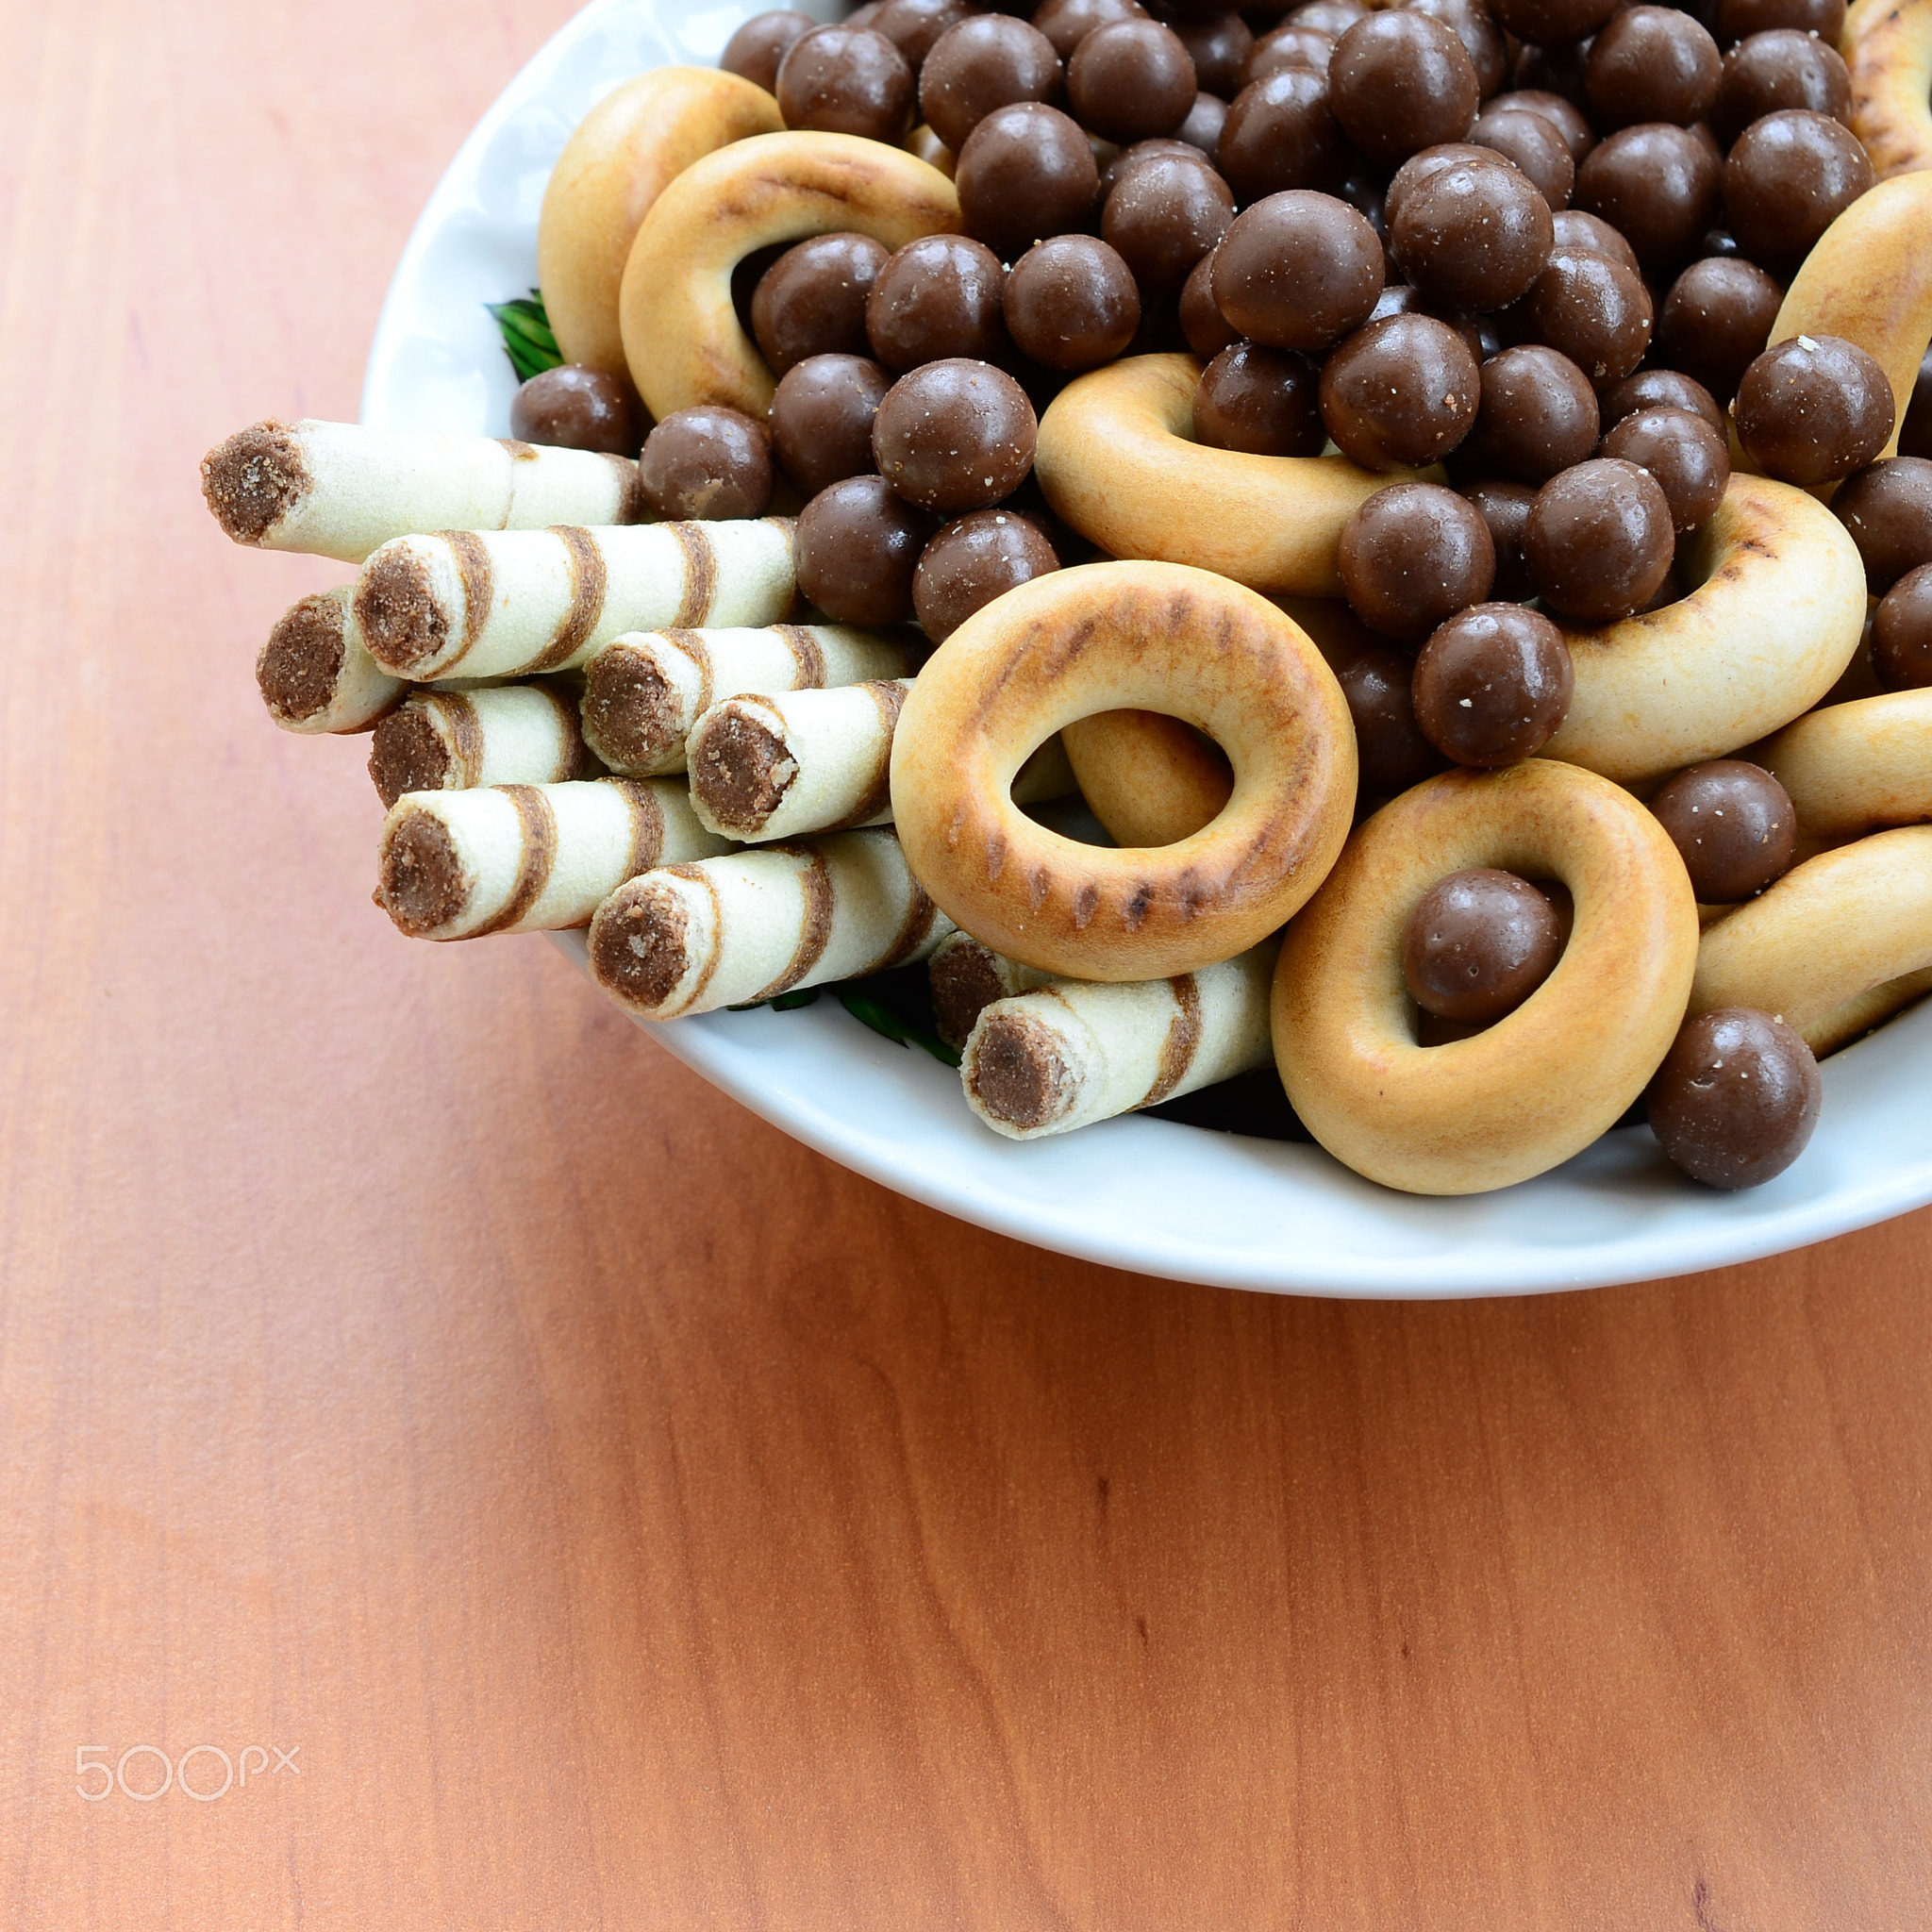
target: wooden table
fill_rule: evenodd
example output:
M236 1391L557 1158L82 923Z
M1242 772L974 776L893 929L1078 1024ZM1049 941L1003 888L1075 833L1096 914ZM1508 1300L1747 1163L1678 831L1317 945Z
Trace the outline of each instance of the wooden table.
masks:
M194 460L226 430L264 414L350 416L379 297L408 225L461 134L569 1L16 0L0 10L6 241L5 741L0 818L0 1925L40 1928L1243 1928L1873 1932L1932 1919L1932 1326L1925 1215L1764 1265L1646 1288L1459 1306L1351 1306L1180 1288L1058 1260L913 1207L790 1143L674 1064L536 938L439 949L404 942L368 902L376 812L358 741L296 741L268 727L249 663L273 616L340 570L228 547L199 505Z

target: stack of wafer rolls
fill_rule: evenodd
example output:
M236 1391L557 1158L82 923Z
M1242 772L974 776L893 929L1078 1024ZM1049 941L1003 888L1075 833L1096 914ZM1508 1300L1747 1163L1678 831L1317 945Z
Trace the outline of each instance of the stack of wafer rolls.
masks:
M782 992L923 961L954 928L913 877L891 830L858 830L784 846L662 867L621 885L598 908L589 934L593 977L613 998L641 1018L663 1020L761 1001Z
M773 693L834 687L906 675L911 655L903 641L845 626L778 625L758 628L670 629L624 635L598 649L586 659L582 719L585 741L611 770L634 775L661 775L685 771L688 736L698 719L717 699L746 692Z
M291 425L270 420L238 432L202 459L203 495L229 538L249 547L308 553L358 564L393 538L426 530L536 530L554 525L618 525L637 523L646 510L636 462L610 455L486 438L382 429L308 420Z
M709 858L726 848L691 815L684 788L674 782L609 779L408 793L391 809L380 836L376 900L408 937L441 941L582 925L622 883L657 866Z
M370 775L386 808L407 793L516 784L545 785L596 776L603 769L581 740L577 691L558 680L541 680L470 691L418 691L376 725L371 746Z
M409 685L379 667L368 652L353 610L353 587L345 586L300 600L278 621L256 658L257 683L272 719L282 729L303 734L345 733L369 729L401 702Z
M927 964L928 991L939 1037L956 1049L963 1049L982 1011L994 1003L1048 984L1054 975L1000 954L967 933L955 931L936 948Z
M395 675L421 682L448 676L504 677L579 667L596 649L626 632L667 627L763 625L786 618L794 601L793 525L784 518L674 524L627 528L560 526L541 530L408 535L386 543L367 559L355 590L354 608L369 650L379 665Z

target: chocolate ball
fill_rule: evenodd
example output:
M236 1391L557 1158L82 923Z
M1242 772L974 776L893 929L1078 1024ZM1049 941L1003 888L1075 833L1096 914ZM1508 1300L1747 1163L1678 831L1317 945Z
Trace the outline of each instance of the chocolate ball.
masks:
M1401 0L1405 10L1424 14L1440 22L1457 35L1475 70L1481 98L1487 99L1500 91L1508 79L1509 51L1506 38L1484 0Z
M718 63L721 68L749 80L769 92L775 92L778 67L785 54L795 41L821 24L806 13L790 10L774 10L752 17L732 34Z
M1192 61L1198 89L1230 101L1241 89L1244 64L1255 43L1255 36L1238 12L1226 12L1193 18L1175 18L1170 25Z
M1660 6L1638 5L1615 13L1592 42L1585 74L1586 92L1596 126L1608 132L1641 123L1670 123L1688 127L1707 115L1718 93L1724 65L1716 42L1705 26L1686 12Z
M1179 291L1195 266L1218 243L1234 218L1234 198L1225 182L1203 158L1156 155L1130 172L1108 198L1103 208L1102 235L1123 259L1144 295L1172 295Z
M1070 58L1083 38L1103 25L1149 17L1139 0L1047 0L1033 16L1033 25L1047 38L1062 61Z
M1547 266L1523 300L1523 321L1533 339L1557 350L1581 368L1599 389L1611 387L1633 372L1649 347L1653 324L1652 299L1641 277L1615 260L1591 251L1553 251Z
M868 298L889 252L874 239L858 233L834 233L811 238L787 250L759 279L752 300L752 333L774 374L778 376L807 358L824 355L865 356L869 347L866 321Z
M1700 417L1723 437L1727 427L1727 419L1707 390L1691 376L1671 367L1641 370L1605 393L1601 400L1601 419L1606 433L1627 416L1644 409L1662 408L1684 409Z
M1679 408L1660 408L1637 411L1623 418L1603 439L1599 455L1635 463L1652 475L1665 493L1675 531L1682 536L1702 527L1715 512L1723 499L1731 474L1727 441L1698 414Z
M917 75L931 49L945 32L971 16L972 10L966 0L886 0L866 25L891 41Z
M1841 38L1847 12L1846 0L1718 0L1715 27L1721 43L1727 44L1762 32L1785 29L1814 36L1828 45L1836 46Z
M1216 250L1213 290L1224 317L1247 337L1269 346L1310 351L1322 349L1367 321L1386 279L1383 248L1369 221L1337 197L1299 189L1270 195L1236 217Z
M1744 253L1773 274L1790 275L1838 215L1873 186L1875 178L1872 163L1857 137L1832 117L1801 109L1785 109L1767 115L1748 127L1730 151L1723 171L1723 199L1729 224Z
M1476 150L1484 158L1452 161L1407 186L1389 210L1391 247L1397 263L1413 285L1439 298L1481 309L1497 309L1525 294L1548 264L1555 240L1549 204L1527 176L1489 150Z
M1881 365L1861 347L1842 338L1802 335L1769 348L1750 364L1740 383L1733 412L1740 442L1759 469L1775 478L1807 487L1841 478L1874 459L1890 436L1894 422L1893 393Z
M1446 762L1417 726L1411 693L1412 659L1405 653L1364 630L1355 648L1333 667L1347 702L1357 740L1361 797L1394 796L1442 769Z
M1212 285L1214 255L1212 250L1195 266L1184 286L1178 305L1178 320L1191 352L1205 361L1241 341L1240 333L1228 325L1214 302Z
M1362 0L1306 0L1306 4L1292 8L1283 16L1283 24L1312 26L1337 39L1372 10Z
M644 431L644 412L632 386L625 378L580 365L564 365L540 373L520 386L512 399L510 416L511 437L525 442L631 457L641 448Z
M1326 438L1319 400L1320 375L1315 364L1303 355L1241 341L1217 354L1204 371L1193 402L1194 440L1207 446L1265 456L1309 457L1320 454Z
M1588 115L1585 77L1590 41L1586 38L1567 42L1518 43L1512 61L1513 92L1520 98L1553 96L1570 103L1580 115Z
M1506 478L1537 485L1591 457L1598 440L1600 417L1594 390L1583 371L1560 352L1540 345L1522 345L1506 350L1484 363L1480 371L1481 397L1474 437L1482 454Z
M1374 13L1348 29L1339 40L1328 72L1331 109L1345 134L1369 158L1392 166L1421 149L1464 138L1480 104L1480 88L1473 60L1456 34L1441 22L1407 8Z
M1522 39L1544 47L1560 48L1580 41L1593 33L1615 10L1619 0L1491 0L1492 9L1504 26Z
M1406 924L1403 947L1404 977L1410 995L1424 1011L1443 1019L1475 1024L1494 1023L1522 1006L1556 968L1565 947L1562 926L1548 897L1526 880L1501 869L1483 867L1459 871L1439 881L1421 898Z
M1724 56L1717 97L1709 117L1714 135L1728 147L1757 120L1782 109L1805 109L1843 121L1849 111L1851 90L1849 69L1837 49L1803 32L1784 29L1756 34L1740 42Z
M1334 347L1323 370L1320 388L1321 415L1330 436L1344 454L1368 469L1386 470L1432 463L1457 446L1474 426L1480 396L1478 361L1460 334L1451 325L1422 314L1400 314L1369 323Z
M942 34L930 50L921 70L918 91L921 115L956 156L979 123L997 109L1018 103L1048 101L1059 92L1062 63L1049 40L1033 25L1008 14L989 13L967 18Z
M1051 542L1034 522L1007 508L978 510L946 525L927 542L914 574L912 594L919 622L935 643L942 641L973 614L1008 591L1061 567Z
M1228 111L1228 104L1217 96L1202 92L1196 94L1193 106L1174 131L1175 137L1193 147L1212 164L1218 161L1220 144Z
M1359 505L1344 525L1339 548L1339 566L1349 606L1373 630L1417 644L1455 613L1486 599L1491 587L1496 558L1486 523L1474 506L1451 490L1426 483L1399 483L1381 491Z
M1013 265L1005 287L1004 310L1008 330L1014 343L1034 360L1054 371L1075 372L1096 367L1120 356L1129 344L1141 321L1141 303L1133 276L1120 255L1104 242L1091 236L1066 235L1035 245Z
M866 303L864 323L871 348L883 365L901 375L928 361L961 358L991 361L1005 352L1008 342L1002 306L1006 273L998 258L985 244L959 235L941 234L919 238L894 253L880 269Z
M1481 602L1451 617L1432 633L1415 663L1413 692L1418 725L1437 748L1458 764L1494 769L1534 755L1559 727L1569 708L1574 688L1573 660L1560 632L1549 619L1517 603Z
M672 520L732 520L762 516L769 508L774 482L767 427L746 414L723 406L702 405L666 415L645 441L639 465L643 493L659 517Z
M1218 166L1240 202L1256 203L1277 192L1293 190L1332 190L1340 186L1349 158L1348 143L1331 113L1328 78L1311 68L1295 66L1262 76L1244 88L1230 106L1218 148Z
M1626 238L1601 218L1574 208L1564 208L1553 214L1554 245L1557 248L1580 249L1603 255L1640 275L1641 265Z
M1575 204L1606 220L1626 237L1647 272L1666 271L1694 254L1719 210L1721 166L1718 157L1690 130L1660 122L1623 128L1596 146L1579 167Z
M1462 492L1479 512L1490 531L1497 564L1491 596L1499 602L1521 603L1534 594L1523 555L1523 531L1537 492L1526 485L1499 479L1485 479L1471 485Z
M1326 75L1332 59L1337 38L1307 25L1284 23L1256 41L1243 64L1240 77L1241 87L1290 67L1306 67Z
M1896 581L1878 605L1873 623L1872 659L1879 683L1887 690L1922 689L1932 686L1932 563L1909 572Z
M865 474L873 468L872 435L874 417L892 379L877 362L853 355L813 357L793 366L778 382L770 411L770 429L774 454L786 475L808 497L849 476Z
M1823 1089L1817 1060L1801 1036L1779 1017L1753 1008L1728 1007L1688 1020L1644 1093L1649 1123L1668 1158L1690 1176L1711 1187L1733 1191L1768 1182L1791 1165L1807 1145L1819 1116Z
M1176 138L1156 137L1123 147L1100 172L1100 198L1103 208L1115 189L1130 175L1145 164L1160 158L1176 159L1198 166L1211 166L1199 149Z
M1370 318L1372 324L1401 315L1422 315L1452 327L1461 338L1479 363L1486 353L1483 321L1472 311L1456 304L1441 302L1407 284L1398 283L1384 287ZM1488 347L1493 353L1493 341Z
M1763 350L1783 298L1780 286L1754 263L1740 258L1710 257L1691 264L1676 280L1663 305L1657 329L1657 353L1665 362L1696 377L1717 397L1731 398L1745 369Z
M995 109L978 124L958 155L955 176L964 231L1010 261L1041 239L1081 229L1088 224L1098 193L1099 173L1091 146L1076 123L1058 110L1033 102Z
M1578 169L1597 143L1596 131L1577 102L1564 93L1528 86L1520 81L1506 96L1508 110L1533 112L1548 120L1562 136ZM1575 85L1580 98L1582 79L1580 67L1575 75Z
M1566 142L1553 123L1543 115L1511 108L1507 94L1480 112L1469 135L1471 142L1500 154L1533 182L1553 212L1566 209L1574 191L1576 169Z
M1125 142L1169 133L1189 114L1199 88L1194 66L1185 45L1172 28L1152 19L1116 23L1084 37L1068 64L1067 85L1070 106L1084 126L1106 139Z
M1798 821L1790 799L1777 780L1760 766L1729 758L1696 765L1675 774L1654 795L1649 808L1680 851L1698 902L1716 905L1735 904L1755 896L1789 870L1795 852Z
M789 129L841 133L896 143L910 126L915 87L912 70L891 42L867 28L842 24L816 27L791 43L778 67L775 91L780 111Z
M1848 478L1836 493L1831 506L1851 534L1863 558L1870 592L1881 596L1899 577L1932 561L1932 462L1923 458L1898 458L1877 461Z
M879 471L898 494L920 508L947 515L991 507L1016 490L1032 467L1038 423L1024 392L1010 375L988 363L963 358L950 358L924 365L898 379L881 401L874 424L874 453Z
M799 514L795 538L796 576L801 594L833 622L877 627L913 617L912 583L919 558L936 528L936 520L899 498L881 475L860 475L836 483L813 497Z
M1580 624L1601 625L1618 621L1644 608L1663 583L1674 558L1674 541L1670 505L1656 478L1634 463L1613 458L1594 458L1568 469L1543 485L1524 528L1524 558L1531 580L1547 608Z

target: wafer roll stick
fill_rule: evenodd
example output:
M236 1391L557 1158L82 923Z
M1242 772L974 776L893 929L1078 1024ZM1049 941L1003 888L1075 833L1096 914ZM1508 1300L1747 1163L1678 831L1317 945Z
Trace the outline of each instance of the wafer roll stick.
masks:
M1009 1139L1029 1140L1064 1132L1198 1090L1271 1062L1270 988L1278 943L1272 941L1226 961L1167 979L1108 985L1056 978L1037 990L997 1001L983 1010L964 1048L961 1074L968 1104L983 1122Z
M577 667L601 646L624 633L667 627L763 625L784 619L794 600L791 521L766 518L743 521L664 524L632 528L561 527L534 531L409 535L386 544L366 561L356 590L355 608L372 656L391 673L419 682L449 676L507 676Z
M603 768L582 742L575 690L545 680L463 692L418 691L375 726L369 763L370 775L386 808L407 793L518 784L544 785L599 776Z
M963 1049L982 1011L994 1003L1051 983L1054 975L1000 954L966 933L956 931L941 943L928 961L928 990L939 1037L957 1049Z
M774 696L745 695L721 700L701 716L687 743L692 804L702 822L724 835L752 843L891 822L891 760L894 730L911 679L893 679ZM1013 799L1023 805L1074 791L1072 772L1057 733L1021 768L1012 784Z
M586 660L582 716L585 740L610 769L635 775L660 775L686 770L687 739L698 717L719 698L748 692L771 693L849 685L867 679L897 677L909 671L909 654L903 644L874 633L841 626L776 625L762 628L660 630L618 637Z
M725 847L691 816L683 786L671 782L610 779L408 794L391 809L380 837L376 899L406 936L440 941L582 925L622 882L654 866L708 858Z
M795 988L829 982L923 960L954 927L915 881L891 831L867 830L659 869L621 886L598 909L589 935L592 975L616 1000L643 1018L661 1020L758 1001Z
M277 622L257 657L256 674L261 695L274 722L286 730L304 734L346 733L368 729L398 705L409 690L408 684L383 670L370 656L352 608L353 586L345 586L300 600Z
M558 524L598 525L637 523L646 510L635 461L608 455L485 438L384 429L308 420L291 425L271 419L237 433L202 459L203 489L209 509L233 541L252 547L320 555L357 564L395 537L425 530L541 529Z

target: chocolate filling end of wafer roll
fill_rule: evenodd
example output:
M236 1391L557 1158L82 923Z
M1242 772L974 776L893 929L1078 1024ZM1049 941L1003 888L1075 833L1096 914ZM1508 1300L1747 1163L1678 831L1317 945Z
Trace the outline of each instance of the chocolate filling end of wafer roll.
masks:
M956 945L934 956L928 970L929 994L940 1038L958 1050L963 1048L983 1009L1007 995L1008 990L1002 983L995 957L976 943Z
M994 1118L1019 1131L1038 1131L1064 1116L1074 1103L1074 1083L1060 1055L1058 1042L1052 1033L1025 1014L997 1013L983 1023L970 1074L974 1099Z
M682 731L683 716L678 694L646 653L624 646L612 646L596 655L588 668L582 712L586 732L607 759L622 767L645 767L658 761Z
M202 467L204 495L210 510L233 541L258 546L265 536L299 505L311 487L312 477L298 439L289 425L271 419L237 433L204 458Z
M448 641L449 614L435 594L430 567L421 557L407 549L393 549L378 557L364 568L355 597L355 612L372 655L386 667L399 673L440 653Z
M642 878L625 884L601 909L592 925L590 942L593 972L600 985L630 1004L652 1008L662 1007L681 982L689 967L689 922L686 909L675 892L660 891Z
M381 721L374 732L368 770L386 809L410 791L445 790L451 768L450 753L429 712L420 706L407 706Z
M470 891L461 859L447 826L430 811L413 810L400 824L382 851L377 896L398 928L408 937L423 937L447 924L463 910Z
M752 715L731 707L715 713L693 750L691 783L719 824L746 835L759 830L770 821L800 770L783 739Z
M261 695L273 717L298 724L321 713L331 703L346 655L344 612L338 599L319 594L299 602L277 622L257 658L257 677Z

